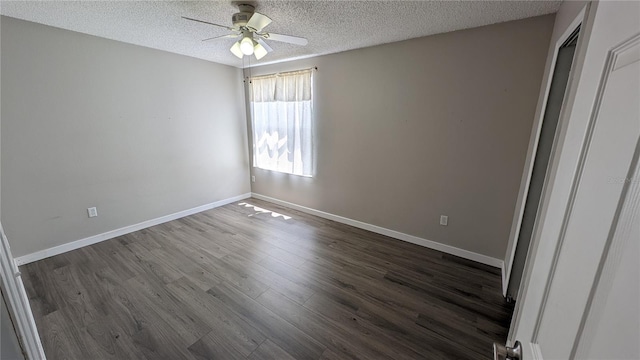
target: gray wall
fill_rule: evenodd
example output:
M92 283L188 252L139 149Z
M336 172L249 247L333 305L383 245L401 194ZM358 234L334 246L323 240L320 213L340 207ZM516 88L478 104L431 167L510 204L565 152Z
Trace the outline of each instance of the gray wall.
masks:
M16 257L65 243L245 193L250 191L244 103L240 69L14 19L1 17L1 113L2 223ZM99 217L88 219L86 209L97 205Z
M252 168L257 181L251 185L253 192L435 241L499 259L504 257L555 15L548 15L313 58L254 68L245 71L245 75L257 75L316 66L314 107L316 119L317 173L313 178L298 177ZM449 215L449 224L446 228L439 225L439 214Z

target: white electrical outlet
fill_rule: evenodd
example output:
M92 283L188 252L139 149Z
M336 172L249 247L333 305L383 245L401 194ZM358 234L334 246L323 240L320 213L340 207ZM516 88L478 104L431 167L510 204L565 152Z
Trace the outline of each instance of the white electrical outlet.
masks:
M98 216L97 212L97 208L95 207L89 207L91 208L87 208L88 215L91 219L91 217L96 217Z
M444 215L441 215L440 218L440 225L445 226L449 225L448 224L448 216Z
M251 181L255 183L256 179L255 175L251 176Z

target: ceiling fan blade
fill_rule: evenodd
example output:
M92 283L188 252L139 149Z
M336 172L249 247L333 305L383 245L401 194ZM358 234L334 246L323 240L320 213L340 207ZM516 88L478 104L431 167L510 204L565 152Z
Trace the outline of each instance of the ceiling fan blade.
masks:
M246 25L249 28L253 29L258 32L271 23L272 21L270 18L265 15L255 12L254 13L249 20Z
M242 59L244 55L240 48L240 41L234 43L234 44L230 49L231 52L237 57L241 59Z
M228 38L236 38L240 36L242 34L229 34L225 35L214 37L209 38L201 40L204 41L202 42L207 41L219 39Z
M224 28L230 30L235 30L234 28L226 26L213 23L205 21L187 17L182 16L182 18L188 20L202 23L215 26Z
M261 36L266 39L272 40L304 46L308 44L308 40L305 38L287 35L272 33L265 33Z
M261 38L256 38L256 40L267 52L271 52L274 50Z

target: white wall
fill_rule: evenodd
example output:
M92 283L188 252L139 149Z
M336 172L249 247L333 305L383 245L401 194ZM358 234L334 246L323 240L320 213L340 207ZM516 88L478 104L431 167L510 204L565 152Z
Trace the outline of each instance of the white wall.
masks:
M248 156L241 70L200 60L10 18L1 17L1 115L2 221L15 257L249 192ZM88 219L86 208L97 206L99 217Z
M386 228L499 259L504 257L554 19L554 15L543 16L296 61L253 68L244 75L257 75L318 66L314 81L314 109L316 118L317 172L314 178L304 178L252 168L257 181L251 186L254 192L289 202ZM449 225L445 227L439 225L440 214L449 215Z

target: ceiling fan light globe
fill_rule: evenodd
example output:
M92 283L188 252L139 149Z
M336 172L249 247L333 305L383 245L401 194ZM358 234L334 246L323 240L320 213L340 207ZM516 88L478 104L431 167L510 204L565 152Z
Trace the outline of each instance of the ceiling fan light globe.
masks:
M240 47L240 41L238 41L234 43L234 44L230 49L231 52L237 57L241 59L242 59L244 55Z
M240 49L244 55L252 55L254 52L254 44L252 39L248 37L244 37L240 42Z
M259 43L257 43L254 48L254 54L257 60L259 60L265 56L268 52L266 48L264 47Z

